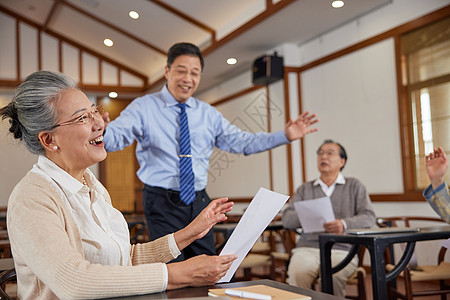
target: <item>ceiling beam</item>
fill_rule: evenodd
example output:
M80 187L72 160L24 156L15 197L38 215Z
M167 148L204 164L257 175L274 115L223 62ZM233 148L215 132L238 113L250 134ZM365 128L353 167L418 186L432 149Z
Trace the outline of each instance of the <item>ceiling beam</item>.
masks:
M47 28L46 33L60 40L61 41L73 46L102 60L115 66L119 69L127 72L143 80L145 85L148 81L148 76L147 76L120 63L103 55L98 53L94 50L80 44L62 35ZM19 15L3 6L0 3L0 11L13 17L18 20L38 29L39 30L43 30L41 25L29 19Z
M281 0L275 4L270 4L266 3L266 9L261 13L244 24L221 39L212 44L201 52L205 56L219 48L232 40L255 26L287 6L297 0Z
M123 34L131 39L132 39L157 52L165 56L167 55L167 52L151 44L136 36L131 33L126 31L119 27L96 16L70 3L65 0L57 0L60 1L65 5L82 14L110 28Z
M267 0L266 5L266 9L261 13L249 21L227 35L223 38L219 40L214 42L208 47L202 51L202 55L206 56L224 45L245 32L263 21L276 13L290 4L297 0L281 0L274 5L270 0ZM154 83L149 83L146 90L150 90L160 85L165 81L165 77L163 75L162 77L153 82ZM154 0L148 0L153 1Z
M57 8L60 4L60 0L55 0L51 9L47 17L43 26L42 27L42 31L46 31L48 27L48 25L53 17Z
M210 27L193 18L186 14L163 2L159 0L147 0L171 12L177 16L191 23L208 32L211 34L211 41L213 44L216 40L216 31Z

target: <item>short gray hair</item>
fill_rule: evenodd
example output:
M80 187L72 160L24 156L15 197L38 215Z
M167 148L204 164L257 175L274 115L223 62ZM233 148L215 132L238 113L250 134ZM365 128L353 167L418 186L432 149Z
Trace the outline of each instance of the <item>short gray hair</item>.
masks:
M45 154L45 151L38 137L39 133L43 131L52 131L58 119L55 102L59 100L62 92L69 89L77 88L75 81L66 75L58 72L42 71L31 73L17 89L14 94L12 102L0 110L0 114L3 119L10 118L9 122L11 126L9 130L14 136L14 138L22 140L30 152L34 154Z

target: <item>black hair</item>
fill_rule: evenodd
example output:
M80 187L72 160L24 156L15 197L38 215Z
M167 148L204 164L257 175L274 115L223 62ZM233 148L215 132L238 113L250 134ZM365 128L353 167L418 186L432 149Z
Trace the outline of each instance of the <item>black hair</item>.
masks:
M345 166L346 163L348 158L345 148L339 143L334 141L335 140L327 139L319 146L319 147L317 151L317 155L318 154L323 145L328 144L335 144L339 146L340 150L339 152L340 158L345 159L344 165L342 166L340 170L342 171Z
M200 71L203 71L204 67L204 60L201 53L200 49L197 46L190 43L179 43L175 44L169 49L167 59L167 66L170 68L172 64L177 57L181 55L186 55L195 56L199 58L200 60L202 70Z

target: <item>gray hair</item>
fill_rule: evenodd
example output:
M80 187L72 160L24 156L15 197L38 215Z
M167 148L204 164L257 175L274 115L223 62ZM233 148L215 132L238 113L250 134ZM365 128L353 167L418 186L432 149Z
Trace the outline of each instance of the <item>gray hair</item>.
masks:
M11 126L9 130L14 136L14 138L22 140L30 152L34 154L45 154L45 151L38 137L39 133L43 131L52 131L54 126L57 122L58 118L55 102L59 100L62 92L69 89L77 88L77 85L73 79L59 72L41 71L31 73L17 89L14 94L12 102L0 110L0 114L3 119L10 118L9 122Z

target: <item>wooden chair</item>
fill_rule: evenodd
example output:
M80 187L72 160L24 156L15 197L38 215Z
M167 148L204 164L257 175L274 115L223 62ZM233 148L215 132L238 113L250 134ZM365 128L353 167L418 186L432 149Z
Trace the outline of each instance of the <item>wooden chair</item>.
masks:
M235 279L237 281L250 281L254 278L263 279L271 279L271 273L270 268L272 265L271 256L263 254L249 253L244 259L241 263L238 269L241 269L243 272L243 276L241 277L236 276ZM262 273L255 272L255 268L269 270Z
M285 283L287 279L287 270L292 254L292 249L294 249L296 244L296 239L297 234L295 230L284 229L279 232L282 237L283 244L285 248L285 252L283 253L275 252L271 253L272 261L272 279L275 279L279 277L281 282ZM366 271L362 265L365 248L361 247L358 253L359 261L358 266L354 273L349 277L347 281L347 285L356 285L357 289L357 295L346 295L347 298L365 300L366 298L366 290L365 283Z
M279 276L279 282L286 283L287 279L287 271L291 256L292 256L292 251L295 247L297 238L297 233L293 230L283 229L278 232L280 234L281 238L284 248L284 252L271 252L272 266L272 275L273 279L278 279Z
M4 239L0 239L0 258L10 258L12 257L10 245L10 241L8 239L2 240Z
M6 287L8 283L12 283L16 282L16 273L14 268L1 272L0 277L0 299L6 299L10 300L11 299L15 299L15 296L11 295L14 294L11 292L7 293L7 289Z
M242 270L244 275L241 277L235 277L235 281L249 281L253 278L264 279L271 279L272 270L271 272L272 261L270 256L271 250L270 242L268 240L268 234L264 231L260 240L256 242L250 251L244 259L240 265L238 269ZM256 268L261 272L254 272Z
M413 299L413 297L422 296L441 295L442 300L446 300L446 294L450 294L450 284L446 283L446 280L450 280L450 262L445 262L444 259L446 248L442 247L441 248L437 256L437 265L419 265L413 269L407 266L404 270L398 277L404 280L405 293L403 294L391 284L388 283L388 289L390 296L398 297L402 299ZM433 226L438 222L445 222L438 218L415 216L396 216L394 217L389 217L377 218L376 224L380 227L411 227L412 222L413 223L421 222L422 225L427 222L434 222ZM417 291L413 291L413 282L423 282L425 281L439 281L439 290ZM386 266L387 271L393 270L394 264L393 266L394 259L392 249L387 249L386 254L386 262L389 262Z

